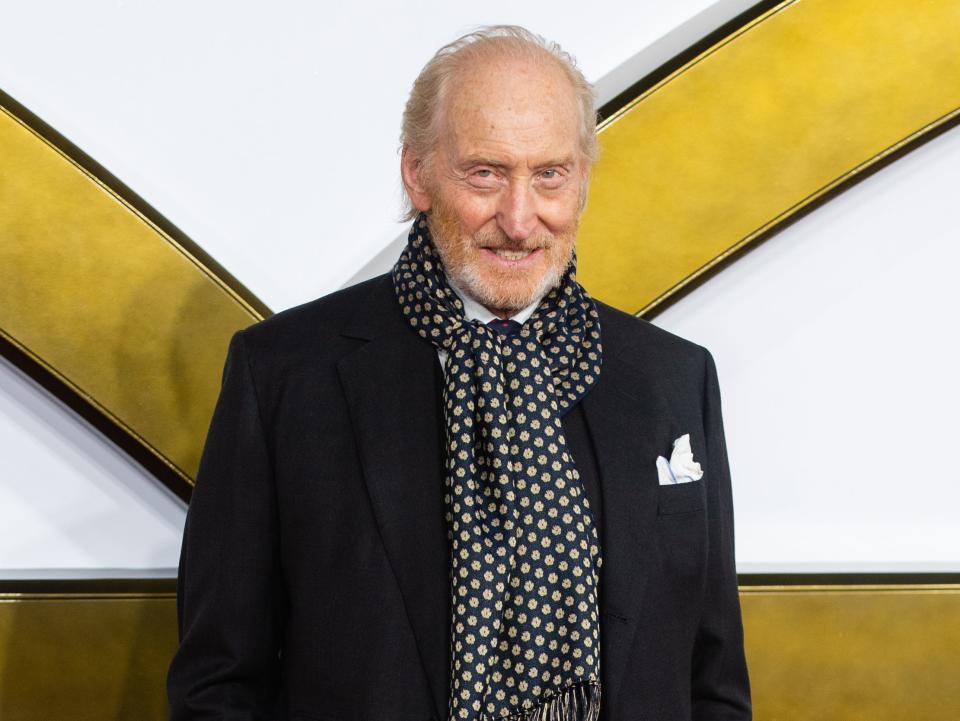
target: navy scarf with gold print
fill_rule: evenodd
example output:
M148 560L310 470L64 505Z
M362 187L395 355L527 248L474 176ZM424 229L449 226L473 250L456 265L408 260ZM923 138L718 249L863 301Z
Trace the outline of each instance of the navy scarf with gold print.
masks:
M404 314L417 332L447 354L443 400L446 431L445 507L451 554L451 681L448 720L597 721L600 702L598 580L602 563L597 532L583 488L562 431L561 417L588 392L599 376L601 361L600 328L596 305L576 280L574 263L515 335L503 335L477 321L466 321L461 300L449 287L423 214L413 223L406 247L393 270L393 282Z

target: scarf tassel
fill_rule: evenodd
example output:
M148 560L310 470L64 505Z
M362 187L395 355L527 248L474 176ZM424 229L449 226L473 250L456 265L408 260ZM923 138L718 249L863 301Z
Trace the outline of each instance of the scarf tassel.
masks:
M508 716L500 716L493 719L485 715L481 717L486 721L598 721L600 706L601 688L599 682L587 680L574 684L545 700L534 708L521 710Z

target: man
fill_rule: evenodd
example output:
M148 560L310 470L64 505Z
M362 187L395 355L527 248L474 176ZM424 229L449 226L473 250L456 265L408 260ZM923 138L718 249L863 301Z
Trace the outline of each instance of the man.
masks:
M168 687L173 719L320 719L327 721L413 721L471 719L597 720L749 719L750 707L733 554L731 494L715 367L707 350L593 300L575 280L574 243L595 150L595 118L590 87L564 52L519 28L495 26L462 38L439 52L416 80L404 117L401 171L413 221L408 244L392 273L284 312L234 335L185 530L179 594L181 646L170 668Z

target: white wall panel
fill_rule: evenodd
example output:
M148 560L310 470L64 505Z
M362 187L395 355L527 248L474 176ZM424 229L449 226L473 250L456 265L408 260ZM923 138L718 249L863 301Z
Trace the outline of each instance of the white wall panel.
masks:
M0 554L0 578L24 575L31 570L91 568L116 569L150 568L171 571L177 566L178 542L183 522L183 503L77 415L37 387L34 382L4 360L0 359Z
M657 317L655 323L708 347L715 356L722 389L726 431L735 487L738 564L741 571L827 570L960 570L960 463L958 457L960 390L960 325L956 322L960 303L957 183L960 178L960 130L954 129L871 177L760 246Z

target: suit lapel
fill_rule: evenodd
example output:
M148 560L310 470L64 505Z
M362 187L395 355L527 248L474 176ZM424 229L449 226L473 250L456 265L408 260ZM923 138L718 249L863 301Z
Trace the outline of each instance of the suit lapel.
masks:
M671 426L664 401L654 392L655 384L643 382L643 371L618 355L606 351L607 343L605 347L602 370L598 382L582 401L585 416L596 455L603 501L602 558L600 589L601 631L601 669L606 707L614 707L641 615L641 607L652 564L659 558L655 529L658 485L655 460L669 445Z
M439 719L445 718L448 692L449 628L440 620L449 618L449 552L445 521L443 469L437 383L439 370L435 349L406 326L390 287L387 305L376 296L347 334L371 340L339 362L338 369L348 401L364 477L386 552L401 591Z

